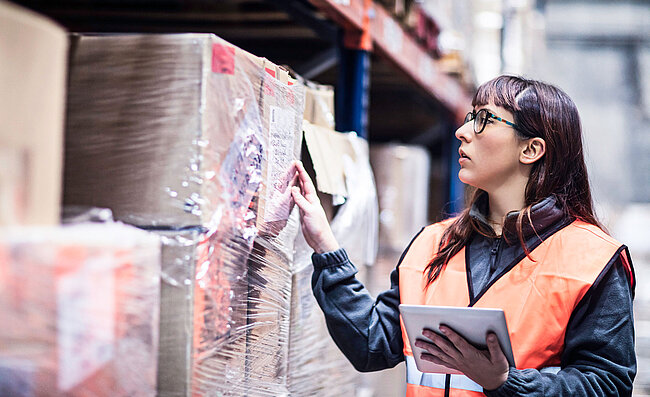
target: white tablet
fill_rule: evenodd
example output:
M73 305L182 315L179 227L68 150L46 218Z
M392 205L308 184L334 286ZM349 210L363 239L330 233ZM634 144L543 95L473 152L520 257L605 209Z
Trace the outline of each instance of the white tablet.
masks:
M487 349L486 338L488 332L495 333L502 349L510 365L514 367L515 363L513 355L504 312L500 309L434 306L401 304L399 307L417 367L420 372L431 373L459 374L460 372L419 358L425 350L415 346L415 340L420 339L430 341L422 335L423 328L429 329L443 335L439 330L440 325L445 325L461 335L477 348Z

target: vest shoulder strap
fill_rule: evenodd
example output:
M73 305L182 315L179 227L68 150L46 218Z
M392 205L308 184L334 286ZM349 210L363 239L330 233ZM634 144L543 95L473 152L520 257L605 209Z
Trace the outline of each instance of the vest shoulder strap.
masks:
M444 232L457 218L455 217L424 227L421 231L414 239L403 254L400 263L400 268L410 268L413 270L423 271L437 253L440 241ZM422 258L428 258L428 261L423 261ZM409 260L414 258L418 260Z

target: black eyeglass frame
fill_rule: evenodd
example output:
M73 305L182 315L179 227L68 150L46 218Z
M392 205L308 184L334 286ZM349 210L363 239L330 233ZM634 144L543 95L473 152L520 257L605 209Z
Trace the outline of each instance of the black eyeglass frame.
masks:
M474 120L473 127L474 132L478 135L483 132L487 123L488 117L502 122L516 129L515 123L504 119L492 113L486 109L481 109L476 112L473 110L468 113L465 118L463 125L470 121ZM485 120L479 128L477 128L477 123L480 118L476 117L482 112L486 113L488 115L483 119Z

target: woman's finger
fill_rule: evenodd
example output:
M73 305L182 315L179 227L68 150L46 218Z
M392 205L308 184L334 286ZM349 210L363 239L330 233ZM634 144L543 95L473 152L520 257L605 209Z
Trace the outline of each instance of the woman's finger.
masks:
M420 357L424 360L427 361L433 362L435 364L444 366L451 369L456 369L453 364L432 354L426 353L422 353Z
M434 344L423 340L418 339L415 343L415 346L421 348L425 350L430 354L434 355L442 359L444 359L448 357L444 352L444 351Z
M304 194L306 198L310 199L312 195L315 196L316 194L316 190L314 185L304 167L301 161L296 163L299 174L300 179Z
M450 328L446 326L440 326L440 331L445 335L458 351L460 351L463 356L465 352L469 352L472 350L476 350L476 348L470 344L461 336Z
M291 180L288 186L291 187L297 186L298 185L299 175L297 171L296 171L291 179Z
M463 355L455 348L453 344L441 336L430 330L426 329L422 331L424 336L429 339L437 346L446 354L452 358L457 360Z
M292 187L291 190L292 195L295 202L298 206L302 213L307 212L308 209L310 204L306 199L301 193L299 188L297 187Z
M432 349L437 348L436 345L430 342L420 339L416 339L415 343L415 346L423 349L428 350Z

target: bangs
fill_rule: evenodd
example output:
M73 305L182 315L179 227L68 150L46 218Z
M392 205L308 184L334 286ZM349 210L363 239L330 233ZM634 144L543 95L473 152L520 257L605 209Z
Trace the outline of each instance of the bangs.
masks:
M491 102L495 105L513 112L518 109L517 102L517 96L530 85L529 81L520 77L510 76L500 76L482 84L478 89L472 100L473 107L486 105Z

